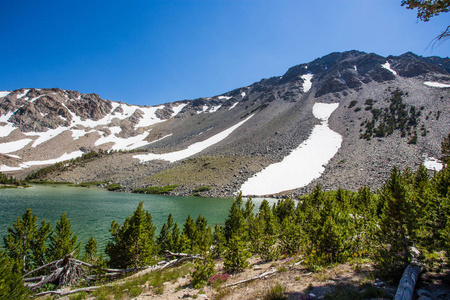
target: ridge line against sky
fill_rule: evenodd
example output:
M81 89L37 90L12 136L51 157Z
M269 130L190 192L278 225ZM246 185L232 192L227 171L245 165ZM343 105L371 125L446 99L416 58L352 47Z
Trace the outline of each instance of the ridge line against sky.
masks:
M417 20L416 13L401 6L401 0L325 0L321 1L281 0L203 0L105 1L14 0L1 2L0 35L2 46L0 50L0 90L12 90L22 88L59 88L99 94L101 98L141 105L154 105L179 100L218 95L269 77L282 75L291 67L337 51L357 50L376 53L383 56L398 55L410 51L423 56L449 56L450 40L432 48L429 43L448 26L450 14L442 14L426 23Z

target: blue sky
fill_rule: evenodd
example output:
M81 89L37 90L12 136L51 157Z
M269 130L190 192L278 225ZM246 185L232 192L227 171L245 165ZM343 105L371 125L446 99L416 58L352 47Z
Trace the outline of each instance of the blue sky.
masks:
M430 41L449 25L450 13L439 16L426 23L417 20L415 12L400 6L401 0L325 0L321 1L301 0L150 0L106 1L16 0L12 1L0 0L0 90L12 90L20 88L58 88L76 90L85 93L96 93L105 99L143 105L153 105L180 100L217 95L268 77L281 75L290 67L336 51L359 50L384 55L399 55L408 51L425 56L450 56L450 40L434 47L429 46Z

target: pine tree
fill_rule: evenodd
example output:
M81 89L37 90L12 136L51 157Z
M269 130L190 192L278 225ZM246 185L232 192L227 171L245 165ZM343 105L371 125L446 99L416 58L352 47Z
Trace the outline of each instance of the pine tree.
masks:
M227 218L225 222L224 231L224 235L228 243L233 236L238 236L245 241L247 239L246 234L246 228L245 219L241 207L243 203L242 196L242 191L235 199L232 204Z
M197 259L194 264L194 270L192 273L192 283L193 287L197 289L201 288L206 285L206 284L215 271L215 263L209 254L204 253L204 260L201 260Z
M380 227L377 239L378 247L375 258L375 262L381 276L389 278L398 279L411 259L410 248L414 243L415 239L416 219L414 213L414 204L410 190L407 185L405 177L394 167L389 178L383 187L380 196L381 201L384 205L379 225Z
M21 220L18 216L16 223L13 223L13 227L8 227L8 236L4 238L5 248L11 260L13 260L21 272L29 271L46 263L46 258L45 253L47 248L46 243L47 240L52 231L51 225L43 220L40 228L38 228L36 215L32 213L30 209L28 209L22 216Z
M215 258L221 258L225 250L226 242L223 231L223 227L220 226L216 224L214 228L214 231L212 241L212 247L213 245L212 252L212 257Z
M9 259L6 253L0 250L0 299L28 299L30 294L28 289L25 285L21 275L13 269L14 262Z
M280 246L282 252L286 251L290 255L296 254L300 249L302 242L302 230L300 224L298 224L292 216L287 216L283 221L280 227Z
M195 222L192 217L188 215L183 226L183 228L181 237L181 241L183 250L185 250L191 253L194 251L195 242L196 226Z
M233 235L228 242L224 260L224 270L229 274L240 272L249 266L248 259L251 255L245 247L245 243L241 239L239 235Z
M149 265L154 263L154 255L156 252L156 247L154 239L155 233L155 227L153 223L151 214L147 211L143 211L143 202L140 202L137 208L133 214L125 220L123 226L120 226L117 222L113 221L110 228L111 238L106 247L105 251L110 257L109 265L113 267L123 268L134 267L140 267Z
M57 221L55 229L53 234L50 238L50 242L48 250L48 254L51 260L57 260L63 258L74 251L76 256L79 252L80 248L80 243L77 244L77 235L72 232L71 227L71 222L66 215L64 211L61 216L59 221Z
M212 229L208 226L206 218L200 215L199 215L196 221L195 226L195 232L194 236L193 245L194 252L200 252L202 253L208 251L210 248L212 235L211 230Z

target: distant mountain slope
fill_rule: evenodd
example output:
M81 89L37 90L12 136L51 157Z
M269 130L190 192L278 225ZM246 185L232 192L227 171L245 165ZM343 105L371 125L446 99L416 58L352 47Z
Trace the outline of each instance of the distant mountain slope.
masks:
M411 53L395 56L384 57L371 53L349 51L341 53L333 53L310 62L291 67L283 76L269 78L215 97L181 101L154 106L139 106L105 100L96 95L56 89L24 89L0 93L0 170L22 177L47 164L76 157L92 150L127 150L140 149L141 153L115 153L102 156L81 166L73 166L61 172L47 174L47 178L78 182L82 181L109 180L121 183L126 190L153 185L179 184L171 193L187 195L200 186L208 186L203 195L228 196L240 190L249 179L274 163L287 163L289 155L308 144L321 120L312 113L316 103L334 103L338 105L327 120L327 127L343 139L334 156L323 163L323 169L311 183L301 183L288 191L274 189L270 192L303 193L319 182L326 188L342 188L356 189L362 184L378 187L394 165L412 167L440 156L440 143L450 130L450 91L449 58L421 57ZM278 181L293 180L293 171L274 175ZM295 159L292 163L300 170L306 166L301 161ZM320 157L326 146L310 152ZM269 178L264 185L275 185Z

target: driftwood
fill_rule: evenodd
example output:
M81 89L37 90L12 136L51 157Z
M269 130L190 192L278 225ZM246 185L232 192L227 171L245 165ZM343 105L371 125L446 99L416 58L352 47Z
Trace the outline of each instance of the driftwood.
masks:
M272 270L250 278L248 279L242 280L237 282L224 285L224 287L229 287L238 285L244 283L259 279L266 278L270 276L272 276L276 274L277 272L277 270Z
M412 300L413 298L414 288L419 276L422 271L424 267L417 259L419 257L420 253L417 248L411 246L410 251L413 257L411 264L407 266L403 274L398 286L396 294L394 300Z

